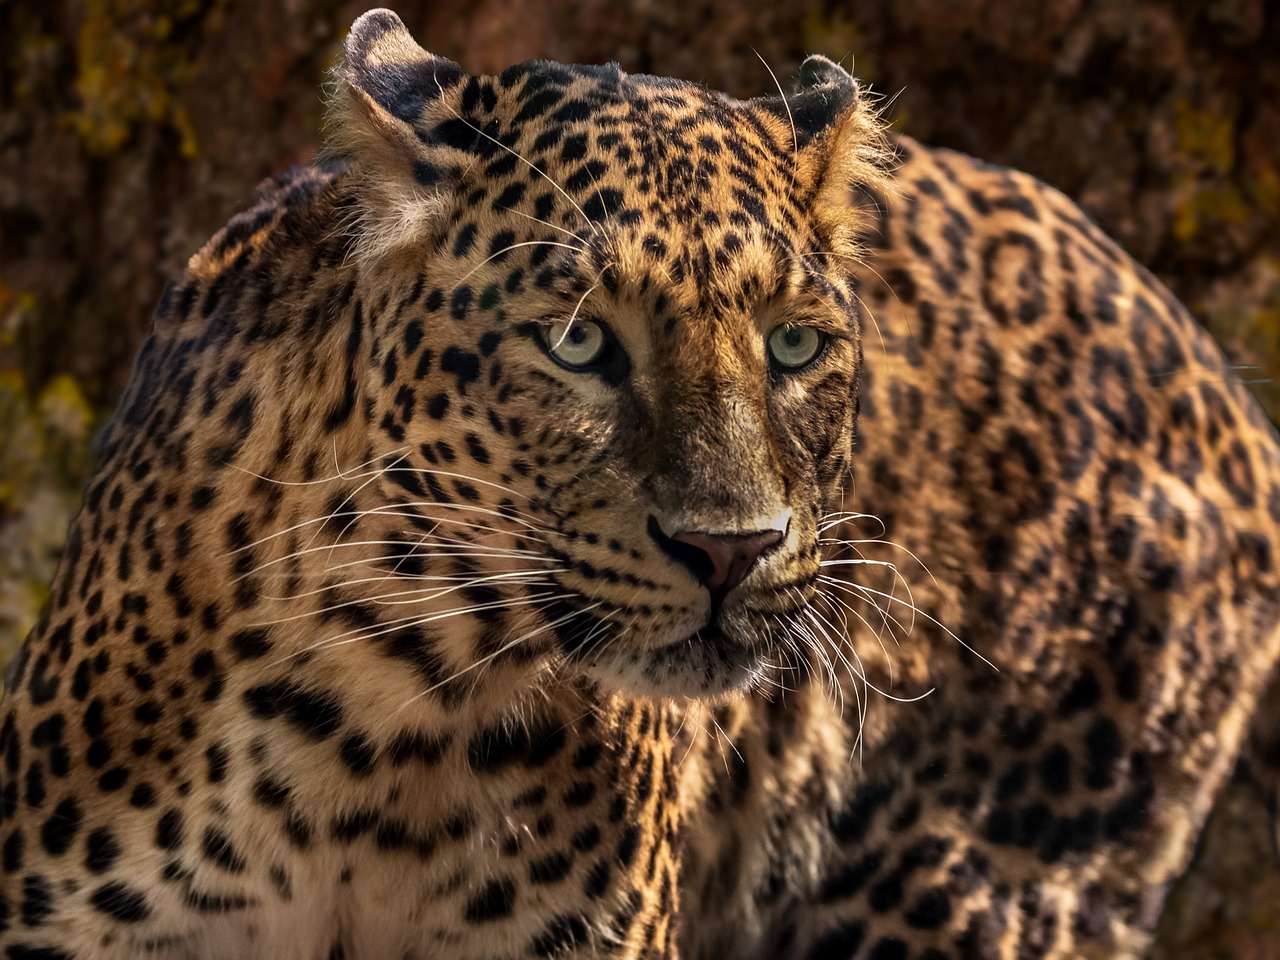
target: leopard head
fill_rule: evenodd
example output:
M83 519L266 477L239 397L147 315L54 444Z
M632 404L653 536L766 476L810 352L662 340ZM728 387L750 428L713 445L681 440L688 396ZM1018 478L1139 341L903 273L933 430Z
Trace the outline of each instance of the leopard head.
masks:
M501 635L449 653L451 663L488 654L535 656L608 687L659 696L707 696L752 684L773 670L803 667L807 640L797 618L816 590L822 519L835 505L848 467L861 361L859 305L848 276L858 253L854 191L884 179L884 141L873 111L846 71L820 56L805 61L790 94L740 101L690 83L625 73L616 65L579 67L532 61L484 78L419 48L393 13L373 10L353 25L337 75L332 148L349 162L351 255L357 260L374 340L367 393L375 449L384 451L383 494L423 530L450 523L454 539L485 543L527 581L487 574L487 589L468 593L482 612L529 603L527 629L504 618ZM423 538L420 553L442 552L441 542Z

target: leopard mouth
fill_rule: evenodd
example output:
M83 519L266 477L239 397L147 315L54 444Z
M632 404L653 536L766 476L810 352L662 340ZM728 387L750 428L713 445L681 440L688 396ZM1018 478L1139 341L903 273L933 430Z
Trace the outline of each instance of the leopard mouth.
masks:
M709 611L704 625L690 632L667 636L673 637L645 647L631 641L620 620L594 615L590 601L559 600L544 612L549 622L561 625L553 630L557 647L570 663L574 663L593 681L612 689L660 698L680 697L703 698L746 687L764 672L767 653L748 643L727 623L720 611Z
M685 583L672 588L671 599L679 604L659 615L655 606L615 607L612 595L583 590L583 584L565 585L575 596L561 600L544 611L549 622L563 625L553 629L557 647L566 660L603 688L661 698L706 698L750 687L778 666L792 663L786 623L798 615L813 585L813 575L778 585L772 582L731 591L690 590ZM650 619L651 609L655 618L667 617L666 623Z

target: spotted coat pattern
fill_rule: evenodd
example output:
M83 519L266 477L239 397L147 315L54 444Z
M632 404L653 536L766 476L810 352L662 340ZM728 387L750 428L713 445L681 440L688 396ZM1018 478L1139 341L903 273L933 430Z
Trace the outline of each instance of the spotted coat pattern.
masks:
M1181 306L1064 198L1030 178L898 138L891 155L852 78L821 57L806 61L790 95L738 102L689 83L537 62L481 79L419 49L392 13L373 11L353 26L337 81L331 161L267 182L166 292L72 529L46 614L9 671L0 723L0 943L9 959L644 957L920 960L1138 956L1249 729L1280 650L1280 443L1245 388ZM802 363L783 363L778 331L818 346ZM1275 731L1258 722L1252 736L1264 768ZM589 358L563 349L573 330L599 346Z

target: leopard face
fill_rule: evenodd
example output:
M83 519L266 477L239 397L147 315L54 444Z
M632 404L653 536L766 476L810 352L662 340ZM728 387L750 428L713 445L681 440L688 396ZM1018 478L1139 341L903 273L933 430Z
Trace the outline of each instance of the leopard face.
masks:
M339 147L354 165L353 245L366 288L382 295L376 362L385 375L371 399L378 448L396 451L384 460L386 496L412 514L420 503L457 502L505 534L515 570L543 570L549 630L526 639L607 686L658 695L704 695L750 684L770 668L801 668L808 654L792 619L812 597L818 571L819 530L847 468L860 362L859 318L848 272L856 256L849 200L855 186L877 179L875 125L851 78L828 60L811 60L793 97L740 102L692 85L602 69L529 62L493 78L466 77L454 64L425 54L390 14L350 45L336 108ZM427 329L440 350L420 346Z

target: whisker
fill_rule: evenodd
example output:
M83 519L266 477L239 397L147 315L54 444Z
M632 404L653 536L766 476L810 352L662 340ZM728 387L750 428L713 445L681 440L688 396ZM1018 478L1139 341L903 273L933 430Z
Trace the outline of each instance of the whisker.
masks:
M478 134L508 153L544 179L571 205L594 232L598 232L599 228L585 213L577 203L557 182L538 166L529 161L516 151L479 128L453 109L449 108L454 117Z
M450 289L455 290L476 272L492 261L515 249L532 246L549 246L567 249L577 252L581 252L585 248L551 240L534 240L511 244L487 257L460 277Z
M446 588L423 588L399 591L374 597L370 602L380 606L394 606L421 603L436 599L466 587L488 584L518 584L524 586L536 585L555 586L554 580L548 579L541 571L534 574L522 572L508 572L476 578L451 578L457 586ZM402 597L408 599L394 599Z
M794 191L796 185L797 167L797 156L799 152L798 137L794 118L789 102L776 74L762 55L752 46L752 51L757 57L768 72L778 91L784 107L793 138L793 152L790 158L789 168L792 190Z
M912 611L910 622L905 626L893 616L872 597L860 592L860 585L846 580L820 575L819 580L826 585L855 595L858 600L871 604L884 621L891 619L903 632L903 636L910 636L914 632L915 624L915 611ZM844 599L829 593L824 594L829 597L840 602L845 603ZM890 631L895 640L895 644L899 645L897 636ZM889 595L896 599L896 595ZM872 629L868 623L868 628Z
M888 627L888 621L884 611L877 605L873 605L880 614L884 623L881 628L874 627L856 610L849 604L839 597L824 593L818 595L835 609L841 609L848 612L864 625L871 634L875 637L885 659L889 675L889 682L892 687L896 682L894 661L883 641L883 634ZM848 627L846 622L845 626L846 636ZM840 604L840 608L835 607L836 603Z
M906 704L918 702L932 694L935 688L931 688L927 691L912 697L901 697L889 693L881 689L869 680L864 671L858 674L860 680L865 684L868 689L894 702L902 703ZM811 607L805 612L813 612Z
M335 466L337 473L331 476L322 477L309 480L290 481L277 479L254 471L234 463L228 464L230 469L273 485L289 487L294 486L301 487L322 485L332 483L339 480L348 481L370 475L357 473L347 474L337 464L335 455ZM379 456L366 461L354 468L358 470L378 462L383 457ZM377 470L374 475L381 472Z
M884 568L891 572L893 576L892 582L895 586L900 582L906 589L911 606L914 607L914 593L908 581L894 563L887 561L868 559L860 556L856 558L833 559L820 562L819 567L823 569L840 566L875 566ZM826 574L820 574L820 578L829 583L841 583L852 582L837 578L833 578ZM908 630L908 634L914 630L914 611Z
M833 528L848 522L859 520L873 520L880 524L881 532L876 536L883 536L884 532L883 520L871 514L843 511L837 511L823 516L817 531L820 535Z
M504 599L482 604L470 604L430 614L416 615L380 622L382 629L369 631L362 628L319 640L297 653L287 655L280 662L307 652L358 642L374 640L388 634L445 620L460 615L494 609L503 609L548 603L558 599L571 599L572 594L556 594L548 592L533 595L519 600Z
M582 295L577 302L570 316L565 324L565 328L554 347L559 348L564 342L572 330L572 326L585 300L600 286L602 281L598 279ZM600 277L608 268L607 266L600 271Z
M945 634L996 671L1000 672L998 667L969 644L934 617L916 607L916 613L920 616L938 626ZM856 591L871 593L896 603L906 606L913 606L905 600L860 584L843 583L842 586Z
M838 595L824 591L819 595L829 603L837 604L844 610L860 619L868 629L873 631L879 641L884 632L888 632L897 646L901 646L897 635L892 628L895 626L904 636L910 636L914 627L914 614L910 626L905 626L884 607L868 598L862 597L864 601L870 603L882 620L881 627L873 628L850 603ZM821 581L837 587L847 587L846 581L833 581L820 577Z
M540 529L550 531L550 527L544 524L535 525L502 512L470 504L452 504L425 502L417 504L411 502L407 504L380 506L352 513L352 517L401 517L412 520L434 520L438 526L443 523L483 530L496 535L502 535L547 544L545 539L526 532L504 531L497 528L465 523L452 517L437 517L426 513L421 509L411 509L405 513L405 507L414 508L441 507L492 516L513 522L526 530ZM402 541L348 541L338 540L333 543L294 551L284 556L265 561L243 576L255 575L272 566L298 558L311 552L373 546L404 546ZM541 558L541 554L516 548L487 545L483 549L512 556L526 556L532 559ZM237 553L250 548L244 547L231 552ZM345 529L350 529L350 522Z
M835 671L835 664L822 647L816 634L805 624L798 621L791 624L791 632L805 641L805 645L815 656L830 678L831 692L827 696L836 700L839 711L842 717L845 711L844 688ZM841 656L852 676L858 673L846 659Z
M346 541L336 544L329 544L304 548L287 555L267 561L253 570L238 576L231 582L238 582L271 567L312 554L365 547L387 547L402 549L406 546L405 541L380 539L376 540ZM477 546L473 549L465 549L459 546L451 546L415 555L425 558L434 557L465 557L488 559L509 559L514 558L552 562L550 558L537 553ZM363 557L343 564L326 565L327 572L365 564L372 564L390 557Z
M563 572L566 568L561 567L542 570L510 570L496 571L489 574L495 578L500 578L505 582L518 582L528 584L543 581L551 585L554 581L546 578L548 574ZM443 575L409 575L399 574L396 579L409 582L472 583L476 581L474 576L461 574ZM334 588L330 582L328 585L306 591L280 596L263 595L268 599L283 601L296 601L323 594ZM387 580L385 576L378 576L341 580L340 587L355 587ZM407 595L416 591L405 590L389 594L378 595L380 599L393 596Z
M369 604L378 605L378 597L358 597L339 603L280 617L276 619L256 622L254 626L269 626L304 620L311 617L334 613L346 608L363 606ZM470 585L487 582L491 578L478 577L447 587L421 588L414 592L419 594L417 599L409 602L421 604L459 591ZM499 600L475 605L469 609L482 610L501 606L506 600ZM402 621L401 620L380 621L378 625L394 625ZM382 596L401 596L405 591L399 591ZM401 619L411 620L420 614L414 614ZM463 611L469 608L457 608Z
M722 761L724 765L726 774L732 776L727 758L721 746L721 736L738 757L741 762L745 762L741 753L728 735L724 731L715 717L713 710L706 715L716 729L716 736L715 740L717 747L720 747L720 753Z
M412 516L398 512L407 506L423 506L480 513L519 523L529 529L546 530L552 529L539 516L514 509L496 510L478 505L435 501L412 501L399 504L384 504L363 510L339 511L297 523L231 551L229 555L252 549L272 540L312 525L323 524L342 517L357 519L366 516ZM371 482L391 469L401 469L411 472L459 479L490 487L523 498L524 494L508 486L481 478L449 471L424 468L397 467L395 463L378 470L356 475L355 479L367 477L367 481L344 499L344 504Z
M578 234L564 227L554 224L547 220L527 213L512 207L501 207L505 211L514 214L562 233L576 240L580 240ZM580 246L578 250L585 250L586 246Z
M568 614L549 622L506 643L497 650L457 671L448 678L433 685L413 699L418 699L445 685L453 682L462 676L482 667L505 652L545 631L553 629L579 616L584 615L601 606L602 601L593 605L572 611ZM559 598L568 598L573 595L565 594Z
M437 468L419 467L411 467L409 468L398 468L410 472L462 480L499 490L517 497L525 498L526 494L507 485L480 477L450 471Z

